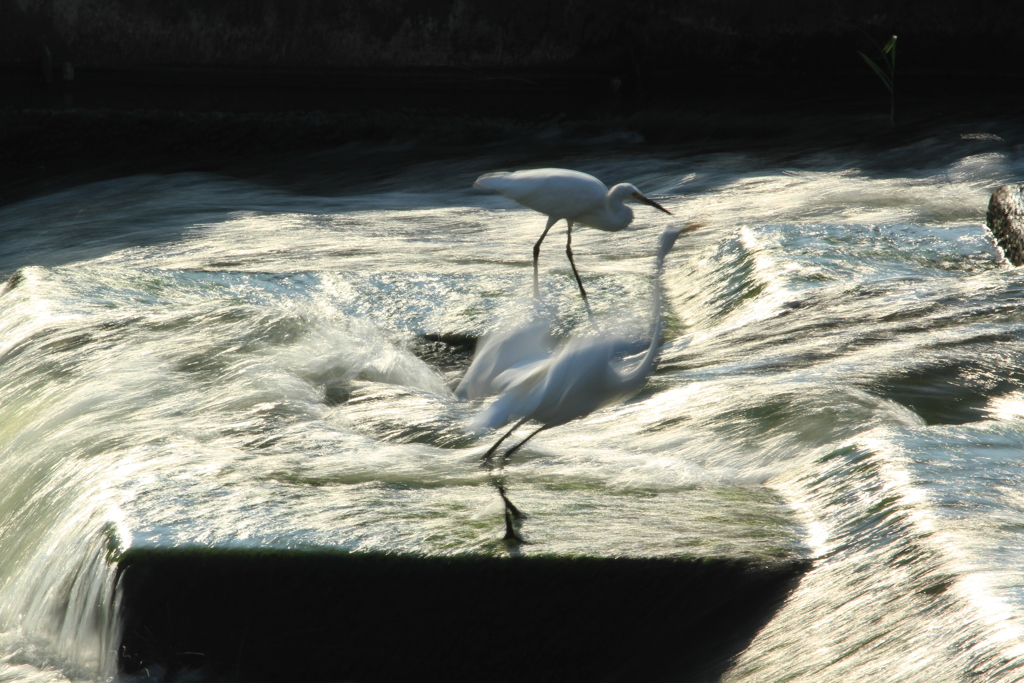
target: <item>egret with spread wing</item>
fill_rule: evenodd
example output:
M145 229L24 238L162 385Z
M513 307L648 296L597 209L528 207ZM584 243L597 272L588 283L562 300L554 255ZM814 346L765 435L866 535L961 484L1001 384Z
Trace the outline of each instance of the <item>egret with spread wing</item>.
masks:
M669 228L662 233L656 258L654 290L651 307L654 324L650 343L640 360L631 369L625 361L617 359L617 351L626 343L622 336L605 334L574 337L545 360L534 360L526 367L517 369L501 396L479 413L469 426L475 431L500 428L514 421L513 426L481 457L483 461L490 463L499 446L519 427L531 420L541 423L539 427L503 454L501 464L539 432L585 416L599 409L629 399L643 388L656 364L662 327L660 279L665 258L681 232L697 229L700 224L689 224L684 227ZM519 512L511 504L501 483L499 490L506 507L507 528L509 515L519 517ZM520 540L513 533L511 539Z

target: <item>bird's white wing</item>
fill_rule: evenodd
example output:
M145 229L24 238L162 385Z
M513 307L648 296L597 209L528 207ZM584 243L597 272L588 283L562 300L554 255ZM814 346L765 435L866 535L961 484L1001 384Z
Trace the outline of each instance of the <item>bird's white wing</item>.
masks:
M547 371L539 402L534 413L535 418L549 426L558 426L620 400L620 391L615 381L616 376L611 367L613 354L627 342L617 335L579 337L571 339L552 360L551 366Z
M571 218L601 210L606 206L607 188L599 179L584 173L563 169L532 169L507 173L492 173L481 176L474 184L474 188L498 192L523 205L555 218Z
M491 385L495 394L503 392L514 386L521 384L525 381L529 381L550 364L551 360L550 355L545 357L536 359L527 359L513 365L495 377Z
M510 369L519 369L549 358L555 346L555 340L551 333L551 319L542 316L527 321L507 331L489 333L479 341L472 363L454 393L460 401L486 397L503 391L514 382L514 377L507 374ZM499 381L499 376L508 375Z

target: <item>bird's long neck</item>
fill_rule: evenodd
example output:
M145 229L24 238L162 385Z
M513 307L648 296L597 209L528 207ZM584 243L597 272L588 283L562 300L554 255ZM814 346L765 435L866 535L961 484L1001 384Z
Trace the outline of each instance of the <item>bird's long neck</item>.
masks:
M643 383L655 366L659 348L662 329L661 302L662 296L661 278L663 270L664 259L672 245L668 247L660 249L656 258L653 296L652 301L652 309L653 325L651 341L648 349L637 366L622 376L622 381L626 384L636 382Z
M633 210L624 202L629 193L623 189L624 185L615 185L607 194L605 203L609 214L612 217L615 224L624 226L629 224L633 218Z

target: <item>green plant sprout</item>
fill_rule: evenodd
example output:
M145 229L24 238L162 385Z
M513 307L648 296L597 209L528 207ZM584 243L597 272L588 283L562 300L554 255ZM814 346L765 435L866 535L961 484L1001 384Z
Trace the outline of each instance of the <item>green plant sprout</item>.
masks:
M895 112L894 85L897 35L893 35L885 45L884 47L878 48L881 54L885 70L884 70L873 60L864 53L858 50L858 54L862 57L869 67L876 73L890 93L890 123L895 126L894 110Z

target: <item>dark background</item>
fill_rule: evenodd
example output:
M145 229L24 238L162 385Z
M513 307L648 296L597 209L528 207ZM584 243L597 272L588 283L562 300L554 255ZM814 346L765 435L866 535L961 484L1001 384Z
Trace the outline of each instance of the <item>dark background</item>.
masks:
M652 144L707 142L728 146L790 139L799 145L891 139L889 92L856 52L879 58L878 47L897 33L896 126L902 139L953 118L1018 115L1021 108L1023 21L1017 2L809 0L775 3L758 0L632 0L520 0L516 2L437 0L0 0L0 205L81 180L142 171L191 169L238 173L239 161L334 147L355 141L411 140L444 151L510 140L553 125L568 138L629 130Z
M584 146L610 133L631 133L630 144L702 146L706 149L861 145L883 149L905 144L957 121L1014 120L1021 113L1023 10L1013 1L709 0L687 2L598 0L0 0L0 206L77 184L139 172L209 171L337 193L345 146L368 144L350 174L381 179L416 156L472 155L484 144L536 149L555 140ZM643 667L679 671L680 662L698 663L701 677L714 678L732 653L741 650L807 567L756 568L720 561L682 563L587 561L495 564L479 557L457 562L404 558L284 556L263 557L157 552L123 558L127 611L122 670L135 672L154 660L170 667L212 666L231 678L332 680L342 671L368 678L408 680L444 643L467 643L480 630L489 649L458 650L438 670L464 666L466 680L478 680L495 657L501 662L493 679L539 679L543 671L577 671L590 681L607 666L607 651L623 641L622 633L601 628L633 623L636 604L659 604L669 616L629 635L640 644L656 637L686 643L672 662L642 661ZM878 46L897 33L896 125L889 120L890 95L856 51L878 58ZM530 629L548 617L548 595L590 610L562 609L564 647L541 657L543 632ZM404 650L390 646L388 618L411 605L420 611L400 624ZM349 586L337 577L365 586L384 580L384 590L361 590L355 615ZM530 645L526 659L502 647L504 640ZM508 595L533 598L506 609ZM457 569L459 593L445 584ZM379 152L394 141L404 142L398 151ZM338 662L354 650L366 656ZM350 650L336 648L341 633Z
M908 70L947 74L964 72L1019 73L1019 47L1024 36L1018 2L941 1L807 0L773 3L760 0L630 0L520 0L513 2L430 0L5 0L0 9L0 66L34 66L47 45L55 65L68 61L87 69L145 69L153 66L347 69L572 70L587 74L692 77L709 71L753 71L832 76L862 68L854 52L868 36L881 42L895 32L901 39L900 65Z

